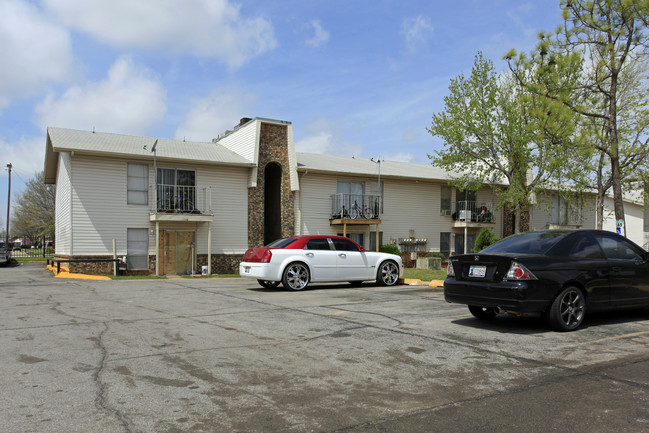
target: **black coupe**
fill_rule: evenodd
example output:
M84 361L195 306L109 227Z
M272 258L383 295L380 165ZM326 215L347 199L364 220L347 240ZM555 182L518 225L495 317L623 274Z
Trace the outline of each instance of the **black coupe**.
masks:
M444 295L447 302L466 304L473 315L481 319L493 319L499 312L528 313L542 313L553 330L570 331L577 329L582 323L586 312L613 309L649 306L649 254L636 244L615 233L598 230L549 230L512 235L478 253L452 256L449 261L447 278L444 283Z

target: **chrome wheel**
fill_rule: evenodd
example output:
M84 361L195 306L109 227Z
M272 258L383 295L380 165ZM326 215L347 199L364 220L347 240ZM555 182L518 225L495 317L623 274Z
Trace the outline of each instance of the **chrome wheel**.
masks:
M547 313L548 322L552 328L561 331L571 331L577 329L583 321L586 307L583 293L577 287L567 287L556 297Z
M394 285L398 281L399 275L399 269L396 263L390 260L389 260L382 263L379 268L377 276L377 280L378 284L385 286L390 286Z
M292 263L285 269L282 281L284 287L288 288L292 290L300 290L304 289L307 285L309 281L309 271L305 264L299 263Z

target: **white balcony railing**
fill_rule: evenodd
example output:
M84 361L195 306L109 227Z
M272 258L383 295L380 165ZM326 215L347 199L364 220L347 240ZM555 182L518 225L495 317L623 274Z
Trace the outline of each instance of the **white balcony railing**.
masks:
M484 203L477 204L477 202L471 201L457 201L455 208L451 215L454 221L485 223L494 223L493 208Z
M211 187L198 189L197 187L193 186L158 184L157 187L151 185L149 189L151 199L150 204L152 213L179 213L202 214L212 214L211 199Z
M332 206L332 218L372 219L379 219L381 211L381 195L351 194L335 194L331 196Z

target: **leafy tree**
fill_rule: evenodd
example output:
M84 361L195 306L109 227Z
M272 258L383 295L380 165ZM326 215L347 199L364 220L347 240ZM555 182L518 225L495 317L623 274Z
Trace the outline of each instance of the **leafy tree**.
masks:
M491 245L492 245L500 240L493 232L490 228L483 228L478 235L476 239L475 244L473 251L478 252Z
M528 197L537 191L550 179L557 178L566 166L565 148L574 130L571 112L554 101L525 91L508 75L497 76L492 62L477 53L470 77L461 75L451 81L449 88L450 94L444 98L445 108L443 112L433 115L429 133L444 139L444 149L429 157L434 165L444 168L452 173L452 184L463 189L477 190L482 184L500 184L506 186L495 190L500 203L513 209L518 221L515 225L515 232L527 229L521 226L520 214L527 208Z
M44 173L40 172L27 182L25 191L17 197L16 204L14 208L12 222L12 233L17 236L24 236L29 238L33 242L44 236L54 236L55 208L55 186L44 184Z
M594 168L598 192L601 200L609 188L613 189L615 218L624 221L624 206L622 192L626 182L636 182L645 177L648 157L646 91L638 91L639 82L638 66L646 58L649 39L647 32L649 17L649 3L645 0L561 0L564 22L553 34L544 32L539 34L540 42L529 56L524 53L518 54L513 50L505 56L515 77L532 93L559 102L580 117L579 123L586 136L591 136L590 142L581 140L577 153L587 155L592 150L589 168Z

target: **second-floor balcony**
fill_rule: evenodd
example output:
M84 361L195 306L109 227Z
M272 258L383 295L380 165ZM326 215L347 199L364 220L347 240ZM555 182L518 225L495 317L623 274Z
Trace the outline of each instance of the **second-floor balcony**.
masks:
M486 203L478 203L474 201L457 201L451 216L454 221L456 226L461 225L475 224L478 225L495 223L493 208Z
M368 224L367 220L375 220L379 222L381 211L381 195L355 194L335 194L330 197L332 203L331 220L334 221L344 220L353 223L363 223Z
M192 186L159 184L156 186L150 185L149 195L152 219L162 220L163 219L175 220L179 217L184 220L197 220L206 215L211 217L213 213L211 203L211 187L199 188ZM188 218L192 216L196 216L196 218Z

